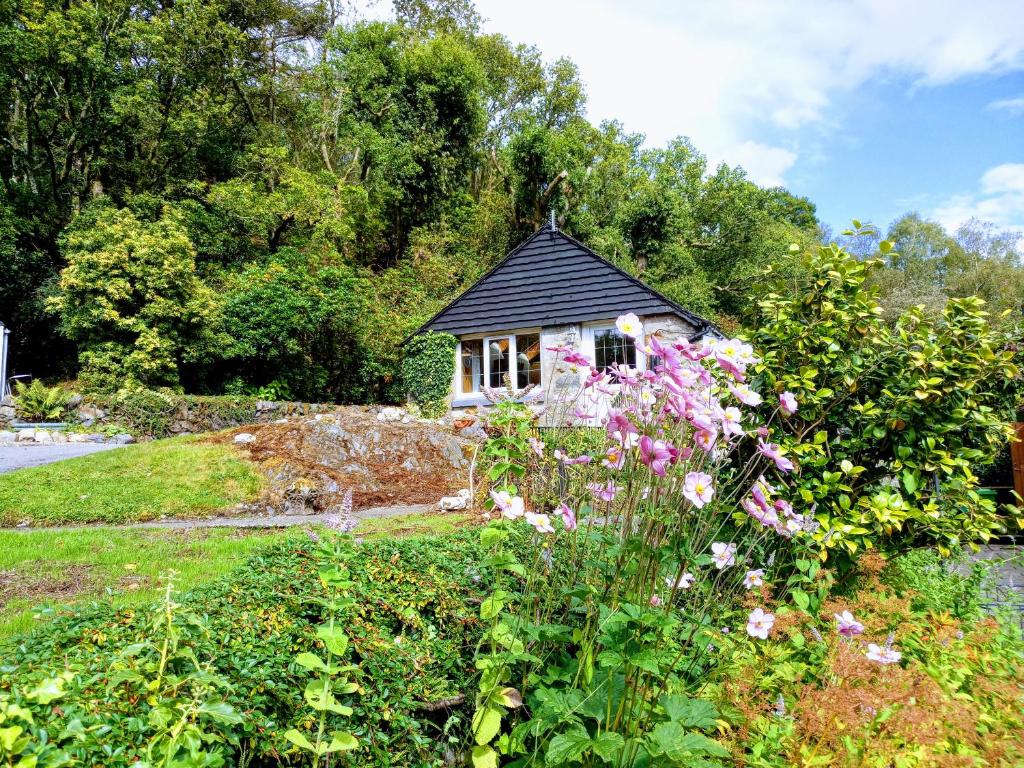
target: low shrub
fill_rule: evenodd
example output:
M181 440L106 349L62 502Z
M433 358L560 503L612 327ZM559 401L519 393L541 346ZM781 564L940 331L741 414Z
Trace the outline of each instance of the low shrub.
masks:
M480 633L475 607L482 595L473 576L481 553L473 535L457 535L445 538L392 540L363 544L348 562L348 598L352 598L340 626L349 639L344 662L359 666L360 693L349 703L354 713L338 723L357 739L359 747L349 754L350 764L390 766L440 766L450 741L461 742L468 717L458 694L467 689L473 671L467 658ZM203 749L217 750L226 762L185 762L180 765L246 764L265 767L298 758L298 749L283 736L290 728L308 734L315 721L303 696L309 673L294 661L298 651L324 652L316 627L324 620L324 591L317 575L334 564L332 554L308 538L293 538L258 552L235 574L185 595L172 625L179 651L213 688L210 705L223 717L206 718L203 725L216 735ZM0 712L28 712L33 721L16 720L29 738L21 753L39 756L38 766L61 765L43 754L62 752L81 765L131 766L143 758L166 724L161 696L139 692L137 673L152 681L153 672L140 669L150 657L137 650L157 639L149 611L117 610L98 605L55 620L0 649ZM38 690L60 691L59 699L35 696ZM174 674L183 674L182 662L175 662Z
M978 618L982 611L982 594L989 576L989 570L985 563L970 560L962 552L946 559L933 549L914 549L896 556L889 561L882 575L883 582L899 594L910 596L914 609L941 613L946 612L962 620L972 620Z
M932 610L909 592L901 596L880 578L885 563L875 555L860 559L861 587L849 597L830 597L815 610L780 603L772 607L777 619L767 642L754 641L740 633L712 632L719 659L709 678L708 692L720 706L729 727L726 740L737 764L760 768L786 768L794 766L1015 766L1024 763L1024 643L1014 621L1001 622L989 617L964 622L949 612ZM892 568L885 577L901 572Z
M47 387L39 380L33 380L29 385L19 382L15 384L13 395L14 407L18 417L29 422L36 422L61 421L67 413L72 393L59 386Z

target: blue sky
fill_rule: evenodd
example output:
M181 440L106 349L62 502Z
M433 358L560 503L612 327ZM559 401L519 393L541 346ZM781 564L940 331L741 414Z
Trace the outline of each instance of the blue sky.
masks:
M885 226L899 214L912 209L951 228L974 216L1024 232L1024 0L534 0L476 0L487 31L502 33L513 41L536 45L549 61L565 55L576 61L588 90L590 119L619 118L627 130L645 134L651 146L685 134L713 160L743 166L753 180L766 185L782 184L816 202L821 220L839 230L855 217ZM378 0L371 13L382 14L390 3Z

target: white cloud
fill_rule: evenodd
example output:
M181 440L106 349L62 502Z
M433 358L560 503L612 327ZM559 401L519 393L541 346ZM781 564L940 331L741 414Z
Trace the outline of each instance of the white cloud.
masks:
M993 101L986 105L986 109L992 111L1004 111L1014 115L1020 114L1024 114L1024 97L1016 97L997 100Z
M1005 163L989 169L980 178L978 191L953 196L933 210L933 217L949 230L954 230L969 219L976 218L1003 228L1024 232L1024 163Z
M517 42L535 43L548 59L566 55L578 63L589 91L591 119L619 118L629 130L644 132L652 145L685 134L714 159L743 164L755 181L777 184L796 160L795 130L812 124L828 128L829 108L839 95L855 90L870 79L899 77L921 86L939 85L972 75L1024 68L1024 4L1015 0L938 0L927 4L913 0L721 0L716 2L659 0L615 2L611 0L476 0L488 31L501 32Z

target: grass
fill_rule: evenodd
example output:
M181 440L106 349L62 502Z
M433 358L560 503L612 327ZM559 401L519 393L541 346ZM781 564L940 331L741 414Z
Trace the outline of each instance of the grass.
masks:
M448 534L475 524L476 516L469 513L448 513L440 514L432 512L386 517L372 518L361 520L352 532L354 536L367 540L372 540L387 537L422 536L435 536Z
M117 529L100 527L55 533L47 531L0 531L0 639L25 632L68 606L88 600L108 600L119 607L146 604L159 597L160 576L174 569L178 591L184 591L228 573L259 545L290 535L304 536L304 529L236 529L224 528L190 529ZM353 533L364 540L448 534L472 524L475 517L469 514L424 513L362 520Z
M195 529L191 530L94 528L57 533L38 531L0 531L0 638L26 631L64 606L92 599L111 600L114 604L127 606L148 603L156 597L160 588L159 577L172 569L176 571L178 588L185 590L225 574L241 562L251 550L269 540L288 535L280 529Z
M183 437L150 442L0 475L0 526L14 526L26 521L33 526L51 526L87 523L122 523L160 518L197 518L257 497L263 482L253 466L242 458L229 446L201 442L194 438Z

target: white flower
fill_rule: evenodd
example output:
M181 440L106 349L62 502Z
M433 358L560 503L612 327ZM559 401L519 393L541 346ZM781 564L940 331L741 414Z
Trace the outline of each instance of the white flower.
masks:
M889 647L882 647L876 644L870 643L866 655L868 659L884 665L900 662L901 657L901 653Z
M554 529L551 523L550 517L546 514L541 513L525 512L525 520L536 529L538 533L554 533Z
M716 567L720 570L735 564L735 554L737 549L737 545L733 543L714 542L712 545L712 558Z
M633 313L627 313L619 317L616 322L617 329L624 335L635 339L641 336L643 332L642 326L637 315Z
M522 498L518 496L512 496L508 491L492 491L491 496L495 505L501 512L503 517L510 519L516 519L523 516L525 512L525 504Z
M748 622L746 628L747 634L754 638L767 639L769 633L774 623L775 619L774 615L769 613L764 612L761 608L756 608L748 615Z
M684 590L690 589L694 584L696 580L694 575L689 572L685 572L677 579L672 576L665 577L666 585L670 588L676 588Z
M764 584L763 578L764 574L764 569L748 570L743 580L743 586L748 590L760 587Z

